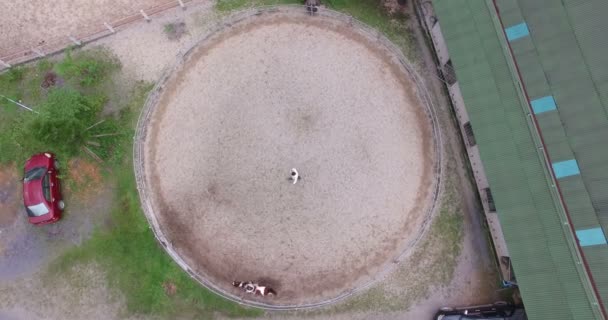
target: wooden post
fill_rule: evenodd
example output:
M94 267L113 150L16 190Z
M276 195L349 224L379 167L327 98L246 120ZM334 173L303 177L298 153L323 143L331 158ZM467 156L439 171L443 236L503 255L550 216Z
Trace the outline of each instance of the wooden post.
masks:
M80 46L82 44L81 41L80 41L74 37L70 35L68 37L75 45Z
M7 63L2 60L0 60L0 65L2 65L6 67L7 68L11 68L11 65Z
M30 50L35 53L40 57L45 57L46 55L42 51L32 47Z
M184 3L183 0L178 0L178 2L181 8L185 10L186 8Z
M104 22L104 26L112 33L115 33L115 29L109 24L110 23Z
M143 16L145 20L149 22L151 20L149 16L145 13L143 9L141 9L140 12L142 16Z

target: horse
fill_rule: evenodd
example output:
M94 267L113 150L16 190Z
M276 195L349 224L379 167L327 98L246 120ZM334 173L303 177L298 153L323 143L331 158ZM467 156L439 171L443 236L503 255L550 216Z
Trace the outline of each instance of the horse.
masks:
M247 282L233 281L232 284L235 287L240 288L247 293L251 294L264 296L271 295L277 295L276 291L271 288L267 286L262 286L257 283L251 282L252 281Z
M295 168L292 168L291 171L291 175L289 179L293 181L293 184L296 184L301 178L301 177L298 172Z

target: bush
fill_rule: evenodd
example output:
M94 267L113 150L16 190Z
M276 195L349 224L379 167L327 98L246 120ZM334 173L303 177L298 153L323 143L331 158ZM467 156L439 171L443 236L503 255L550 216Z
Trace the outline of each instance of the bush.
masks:
M78 84L85 87L89 87L97 85L101 83L114 71L120 68L120 62L110 53L103 49L100 48L88 51L81 51L73 55L71 50L67 50L65 59L55 66L58 74L67 79L72 79Z
M169 40L177 40L181 38L186 32L186 26L184 22L174 22L176 23L172 23L166 24L164 25L163 29Z
M58 154L63 158L74 156L78 154L81 146L85 143L87 136L86 128L94 123L105 101L103 97L96 96L90 97L85 96L75 90L67 88L57 88L50 91L46 101L41 104L37 109L39 113L25 113L15 121L11 129L13 140L16 146L6 146L11 150L20 149L22 154L16 158L22 158L32 153L50 150ZM2 146L4 148L6 143L11 141L5 141Z
M118 157L114 154L115 144L119 137L112 135L100 138L95 135L119 132L118 125L114 119L105 119L103 123L89 130L86 129L101 120L99 116L108 94L114 87L108 81L113 72L120 68L120 63L112 53L104 49L97 48L72 54L69 49L64 59L56 63L44 59L33 65L14 68L8 72L0 75L0 93L14 100L20 100L38 112L28 112L0 98L0 163L21 162L34 153L50 150L66 161L70 157L80 155L85 145L103 160Z

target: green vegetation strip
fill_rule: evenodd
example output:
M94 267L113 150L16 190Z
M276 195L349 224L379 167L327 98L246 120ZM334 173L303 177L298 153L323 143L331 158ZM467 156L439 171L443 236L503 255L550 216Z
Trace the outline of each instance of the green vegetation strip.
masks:
M413 41L412 34L408 25L409 21L409 15L400 11L390 12L381 4L384 2L377 0L321 0L322 4L328 8L348 14L385 34L394 44L398 45L407 57L411 60L415 59L415 51L412 45ZM303 4L305 1L297 0L217 0L216 9L220 12L226 13L234 11L258 6L288 4Z

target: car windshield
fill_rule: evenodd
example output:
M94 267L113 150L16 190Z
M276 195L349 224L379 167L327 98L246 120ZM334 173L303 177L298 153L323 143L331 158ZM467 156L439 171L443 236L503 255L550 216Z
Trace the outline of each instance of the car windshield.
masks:
M50 212L49 211L45 203L39 203L39 204L26 207L27 211L27 212L30 217L38 217L46 214Z
M26 182L39 179L43 176L46 171L46 168L42 167L36 167L26 172L24 177L24 181Z

